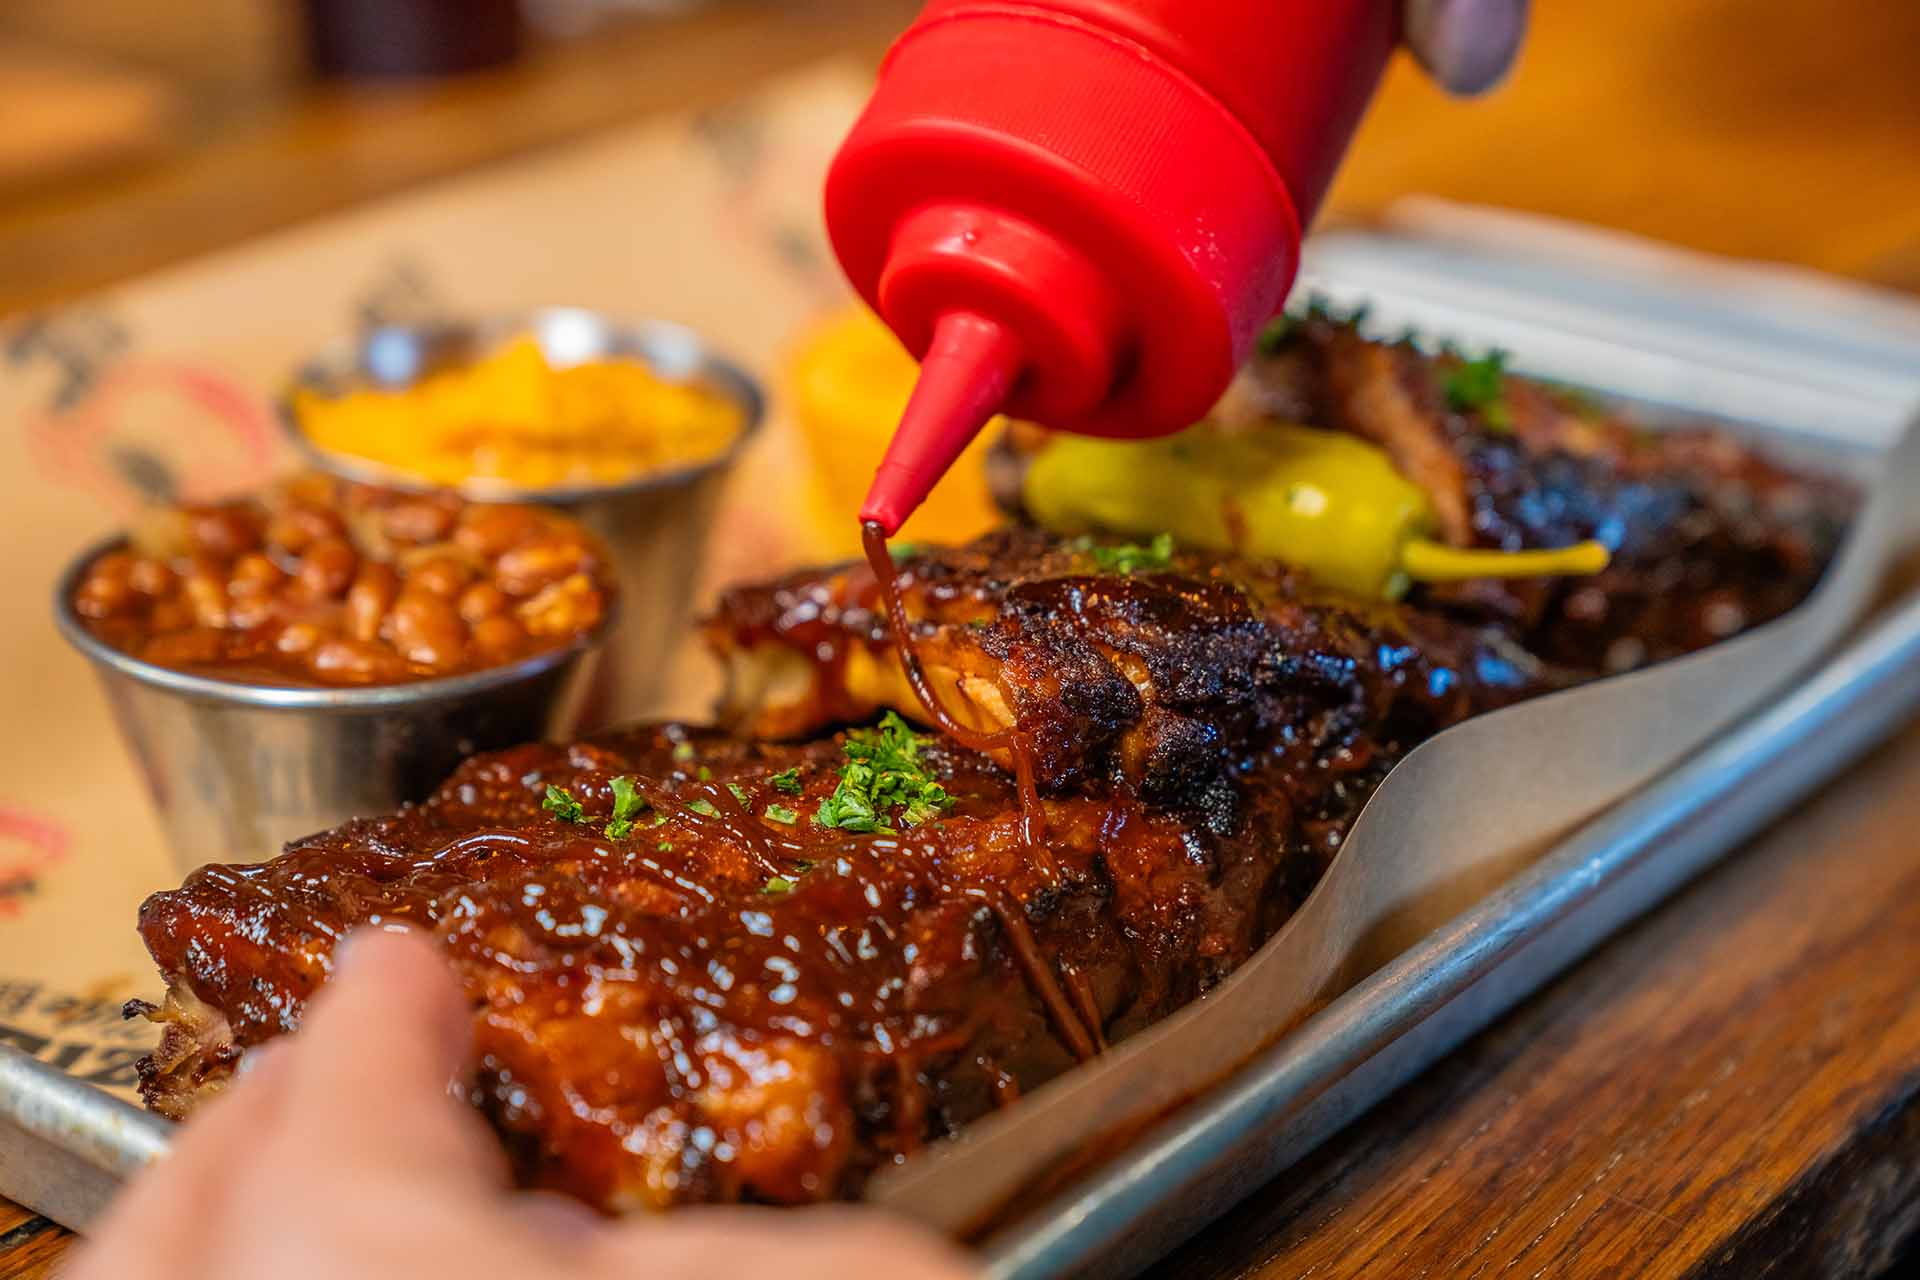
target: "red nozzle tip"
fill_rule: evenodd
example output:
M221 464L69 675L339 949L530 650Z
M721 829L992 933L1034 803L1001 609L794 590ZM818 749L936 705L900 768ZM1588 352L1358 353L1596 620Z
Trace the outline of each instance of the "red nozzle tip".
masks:
M889 535L895 534L980 430L1000 410L1025 361L1018 339L999 323L970 313L950 312L939 318L915 387L860 512L862 522L878 522Z

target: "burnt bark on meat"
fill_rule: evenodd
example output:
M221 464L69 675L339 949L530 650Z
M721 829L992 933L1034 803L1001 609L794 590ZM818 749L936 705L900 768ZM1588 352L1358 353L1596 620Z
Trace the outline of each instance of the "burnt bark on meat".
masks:
M1289 327L1284 340L1248 368L1246 405L1277 418L1348 430L1386 448L1400 470L1429 495L1445 539L1456 546L1514 550L1562 547L1595 538L1614 553L1610 568L1592 578L1478 582L1416 588L1414 602L1476 618L1504 618L1529 650L1562 666L1598 672L1618 671L1697 649L1778 616L1804 599L1836 551L1857 505L1857 494L1844 484L1787 469L1719 430L1691 426L1652 431L1581 392L1507 374L1483 403L1461 403L1448 389L1469 361L1451 348L1429 355L1409 340L1390 343L1367 340L1353 323L1318 312Z

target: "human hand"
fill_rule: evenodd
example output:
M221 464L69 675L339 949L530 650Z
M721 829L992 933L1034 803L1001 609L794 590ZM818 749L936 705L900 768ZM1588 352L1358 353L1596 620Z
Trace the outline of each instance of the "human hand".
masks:
M1529 0L1405 0L1404 30L1407 43L1422 66L1449 92L1462 95L1478 94L1496 85L1513 63L1526 29Z
M468 1012L441 958L423 941L398 933L363 932L350 940L334 978L313 1003L300 1033L257 1054L257 1065L183 1129L170 1154L132 1182L64 1280L331 1280L348 1275L378 1280L454 1274L465 1280L667 1280L728 1274L779 1275L785 1280L839 1280L883 1268L893 1280L965 1280L973 1269L945 1242L872 1212L843 1207L793 1210L710 1208L615 1223L559 1196L510 1192L500 1147L473 1111L447 1093L471 1046Z

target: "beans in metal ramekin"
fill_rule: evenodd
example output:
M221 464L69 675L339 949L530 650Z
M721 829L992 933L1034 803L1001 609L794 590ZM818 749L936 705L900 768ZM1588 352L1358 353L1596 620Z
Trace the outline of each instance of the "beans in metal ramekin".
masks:
M470 503L453 494L390 490L316 474L301 474L256 498L154 511L133 530L128 546L104 553L85 569L71 600L85 630L114 648L157 666L225 679L276 684L347 686L394 684L480 671L571 645L601 624L612 605L615 573L601 542L576 521L554 510L520 505Z

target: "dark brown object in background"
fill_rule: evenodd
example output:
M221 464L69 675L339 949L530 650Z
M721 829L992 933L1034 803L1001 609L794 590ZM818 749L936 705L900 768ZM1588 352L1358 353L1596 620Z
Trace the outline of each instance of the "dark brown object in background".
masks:
M497 66L514 60L523 46L523 30L518 0L306 0L310 56L314 70L322 75L349 78L433 77Z

